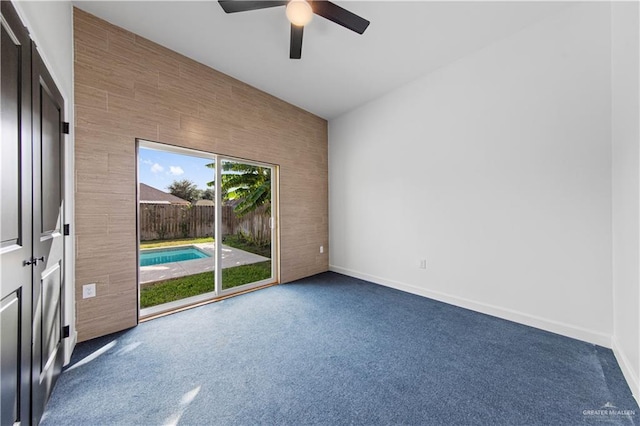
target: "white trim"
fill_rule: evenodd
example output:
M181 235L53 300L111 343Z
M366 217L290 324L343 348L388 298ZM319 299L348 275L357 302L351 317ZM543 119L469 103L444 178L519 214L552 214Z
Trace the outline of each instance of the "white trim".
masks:
M633 369L627 368L631 365L622 352L620 352L621 358L619 358L619 364L637 402L640 406L640 365L637 365L636 376L633 375ZM640 335L640 317L636 326L636 333ZM638 99L640 99L640 76L638 76ZM640 305L640 294L638 294L638 298L636 301L636 310ZM640 26L640 7L638 7L638 14L637 18ZM640 352L640 338L637 343L638 347L637 348L639 354ZM617 347L616 340L612 341L612 346ZM638 66L640 70L640 54L639 56ZM636 118L640 123L640 114ZM640 270L640 261L638 267ZM615 313L615 305L614 307L614 315ZM618 355L614 350L614 354ZM615 334L613 338L615 340ZM640 196L639 201L640 203Z
M77 333L74 326L73 331L68 339L65 340L64 355L64 360L63 365L67 366L70 362L72 353L77 343Z
M214 197L215 201L214 210L214 242L215 248L214 271L214 291L217 296L222 294L223 287L222 270L222 250L221 250L223 234L222 229L222 194L221 187L222 165L222 161L219 155L215 155L214 160Z
M137 139L139 147L149 150L168 152L175 154L184 155L211 160L216 160L214 158L217 154L196 149L188 148L180 146L168 144L160 142L151 141L146 139Z
M638 405L640 405L640 377L635 375L630 362L621 349L615 336L611 340L611 347L618 363L625 378Z
M426 289L397 281L375 276L334 265L330 265L328 270L361 279L392 288L439 301L449 304L529 326L591 343L608 348L611 346L611 335L586 329L569 324L543 318L505 308Z
M139 319L141 320L161 314L178 310L207 301L216 299L219 296L213 291L193 296L145 308L139 309Z
M71 229L70 236L66 239L65 258L65 268L65 281L67 296L65 303L65 324L70 327L70 335L65 352L65 365L71 361L71 356L77 343L78 335L76 328L76 283L75 268L76 262L75 229L76 225L75 218L75 103L75 67L71 65L71 82L69 100L65 101L66 119L69 123L69 133L66 137L65 152L65 209L64 216ZM70 5L71 29L70 47L72 64L75 63L73 12L73 7Z
M280 270L280 237L279 214L279 166L275 164L271 166L271 216L270 220L271 236L271 278L277 283L281 283Z
M224 297L232 295L256 288L268 286L273 285L278 283L273 277L262 280L248 283L224 289L220 292L219 297ZM242 266L241 264L237 266Z

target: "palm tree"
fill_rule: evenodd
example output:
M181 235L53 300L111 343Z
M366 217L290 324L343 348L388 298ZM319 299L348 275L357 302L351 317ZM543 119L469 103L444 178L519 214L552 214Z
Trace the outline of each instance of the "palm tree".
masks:
M223 200L239 200L234 208L234 212L240 217L255 210L264 205L266 206L266 213L270 215L271 187L271 170L272 169L243 163L228 161L223 161L222 165L221 186ZM215 168L215 164L207 164L207 167ZM214 181L206 183L209 186L214 186Z

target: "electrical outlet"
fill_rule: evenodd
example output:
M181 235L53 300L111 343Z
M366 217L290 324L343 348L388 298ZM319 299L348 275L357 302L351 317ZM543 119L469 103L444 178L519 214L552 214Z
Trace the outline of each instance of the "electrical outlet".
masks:
M422 269L427 269L427 263L426 259L421 259L420 261L419 268Z
M89 284L83 285L83 299L95 297L96 295L96 283L93 283Z
M320 248L320 252L321 254L324 253L324 248L321 244Z

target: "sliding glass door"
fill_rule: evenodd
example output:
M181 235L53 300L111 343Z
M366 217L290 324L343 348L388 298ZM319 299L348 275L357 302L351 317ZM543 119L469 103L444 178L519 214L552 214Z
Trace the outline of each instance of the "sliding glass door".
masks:
M273 242L272 226L276 223L273 218L272 184L273 167L261 164L222 158L220 178L220 215L222 228L219 235L222 235L221 254L221 290L225 292L250 283L259 285L268 283L274 277L272 260Z
M277 199L276 195L277 166L243 160L146 141L138 141L138 172L139 276L140 316L144 318L211 300L230 294L277 282Z

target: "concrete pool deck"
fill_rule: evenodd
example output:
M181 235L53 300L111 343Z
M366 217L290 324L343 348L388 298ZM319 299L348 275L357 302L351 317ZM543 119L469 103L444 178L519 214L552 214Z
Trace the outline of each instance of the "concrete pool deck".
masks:
M212 256L208 258L168 263L164 264L146 266L140 267L140 284L142 284L190 275L214 270L215 247L215 243L202 243L182 246L172 246L167 248L187 247L194 246ZM223 244L221 247L222 268L224 269L236 266L246 265L271 260L262 256L227 246Z

